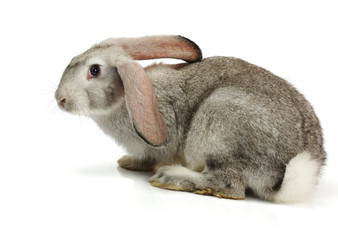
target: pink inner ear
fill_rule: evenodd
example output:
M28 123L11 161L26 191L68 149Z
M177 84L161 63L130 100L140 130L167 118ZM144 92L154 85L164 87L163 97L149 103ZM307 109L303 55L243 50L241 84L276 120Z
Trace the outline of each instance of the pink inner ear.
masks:
M154 92L152 85L141 66L136 62L130 61L117 66L117 69L122 79L124 85L126 102L130 115L137 132L145 141L154 146L159 146L164 144L167 139L167 131L165 122L158 109Z

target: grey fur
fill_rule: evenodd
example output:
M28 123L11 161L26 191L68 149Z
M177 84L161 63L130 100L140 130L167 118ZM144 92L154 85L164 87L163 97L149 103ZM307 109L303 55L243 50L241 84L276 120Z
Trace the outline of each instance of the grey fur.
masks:
M90 109L86 110L102 130L122 145L131 156L122 158L118 163L123 167L134 170L149 170L158 167L155 175L149 180L154 186L218 196L227 198L242 199L249 190L260 197L266 199L279 190L282 184L286 167L291 159L300 153L306 151L323 166L325 158L321 127L312 107L298 91L284 80L261 68L236 58L212 57L195 63L172 65L157 64L146 68L146 72L153 85L159 109L166 122L168 134L168 140L165 146L157 148L149 145L136 133L128 114L119 77L113 65L109 67L109 74L102 77L101 83L84 88L92 108L103 108L99 114ZM77 65L73 60L72 65L65 73L58 89L72 86L73 75ZM62 90L58 90L55 97L59 99ZM91 56L96 54L96 51L89 51ZM85 62L86 57L76 57ZM111 104L114 108L107 110Z

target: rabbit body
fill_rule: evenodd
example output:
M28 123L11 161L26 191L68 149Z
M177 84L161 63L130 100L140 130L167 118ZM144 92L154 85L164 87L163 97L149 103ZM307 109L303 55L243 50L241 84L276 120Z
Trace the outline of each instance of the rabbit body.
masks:
M295 202L303 200L313 193L321 167L325 159L321 128L318 120L311 106L299 92L284 80L261 68L236 58L213 57L194 63L173 65L157 64L147 67L145 71L154 88L159 110L167 125L168 141L161 147L155 147L145 141L137 134L129 117L125 101L122 97L117 107L105 114L93 114L92 118L105 133L111 136L126 149L130 156L119 159L119 164L125 168L135 170L151 170L156 168L156 173L149 181L155 186L169 189L186 191L235 199L243 199L248 191L264 199L279 202Z

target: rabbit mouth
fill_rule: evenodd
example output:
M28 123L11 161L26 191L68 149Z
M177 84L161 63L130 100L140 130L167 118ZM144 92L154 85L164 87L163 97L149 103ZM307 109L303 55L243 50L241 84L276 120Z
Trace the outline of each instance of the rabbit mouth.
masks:
M84 106L80 104L75 104L74 100L63 98L59 100L57 100L57 103L60 109L63 111L76 115L88 115L89 113L88 109Z
M83 91L75 90L71 88L62 87L57 89L55 93L55 98L57 102L59 108L63 111L76 115L89 115L90 113L88 105L89 103L88 95L84 92Z
M58 107L63 111L76 115L90 115L90 112L88 107L84 104L82 99L75 98L73 95L72 97L61 95L55 94L55 96L57 103Z

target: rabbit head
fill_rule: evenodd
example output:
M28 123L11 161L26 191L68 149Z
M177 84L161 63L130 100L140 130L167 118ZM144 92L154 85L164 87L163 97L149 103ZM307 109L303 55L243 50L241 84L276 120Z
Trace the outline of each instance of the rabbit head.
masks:
M131 121L137 133L148 143L155 146L159 146L166 142L167 136L167 131L165 122L158 109L152 85L147 76L144 70L135 60L140 60L160 58L173 58L180 59L190 62L198 61L202 59L201 51L197 45L191 41L181 36L151 36L153 37L108 39L94 46L82 54L73 58L64 72L57 90L56 89L55 97L60 108L65 111L75 114L84 114L88 115L103 114L116 110L119 105L125 101Z

